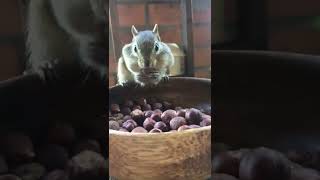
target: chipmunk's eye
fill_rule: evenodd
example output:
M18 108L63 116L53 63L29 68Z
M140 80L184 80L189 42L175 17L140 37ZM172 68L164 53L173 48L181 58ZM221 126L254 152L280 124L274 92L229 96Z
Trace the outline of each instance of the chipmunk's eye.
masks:
M135 53L137 53L137 47L135 45L134 48Z
M159 49L159 45L157 44L155 44L155 51L157 52Z

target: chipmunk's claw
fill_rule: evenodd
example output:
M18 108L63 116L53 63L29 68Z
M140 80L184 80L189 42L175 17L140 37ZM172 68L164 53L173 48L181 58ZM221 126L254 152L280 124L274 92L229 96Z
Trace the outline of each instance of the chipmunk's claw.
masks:
M163 81L167 83L169 80L169 76L167 75L163 77Z

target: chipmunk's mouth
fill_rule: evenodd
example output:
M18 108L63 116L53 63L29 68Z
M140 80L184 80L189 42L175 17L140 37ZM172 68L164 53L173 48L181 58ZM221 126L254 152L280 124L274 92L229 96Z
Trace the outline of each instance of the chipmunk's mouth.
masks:
M158 84L161 80L161 73L157 71L147 70L149 71L143 71L139 73L136 77L136 81L139 83L146 85L151 84Z

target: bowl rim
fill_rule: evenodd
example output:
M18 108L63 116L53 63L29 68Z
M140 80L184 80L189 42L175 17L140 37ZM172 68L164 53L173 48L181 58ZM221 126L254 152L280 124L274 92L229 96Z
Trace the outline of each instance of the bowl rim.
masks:
M171 77L170 76L169 81L174 80L188 80L199 81L207 83L211 83L211 79L207 78L190 77L189 77ZM117 84L114 85L109 87L109 90L111 90L118 87L122 87L121 85Z
M188 129L183 131L177 132L179 131L171 132L153 133L148 133L150 132L144 133L137 133L125 132L109 129L109 134L121 136L128 136L133 137L131 136L138 137L155 136L161 136L174 135L179 134L179 135L183 134L187 134L200 132L210 130L211 132L211 124L210 126L206 126L198 128Z

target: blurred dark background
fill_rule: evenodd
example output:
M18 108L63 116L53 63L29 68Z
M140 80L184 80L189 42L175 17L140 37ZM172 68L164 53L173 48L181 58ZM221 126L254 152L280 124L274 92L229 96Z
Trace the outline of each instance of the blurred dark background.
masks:
M0 80L4 80L21 74L24 68L25 60L26 58L24 38L25 10L25 0L1 0L0 3Z
M284 51L313 54L320 54L320 1L316 0L306 0L304 1L298 0L220 0L214 0L212 14L213 12L212 29L213 49L240 49Z

